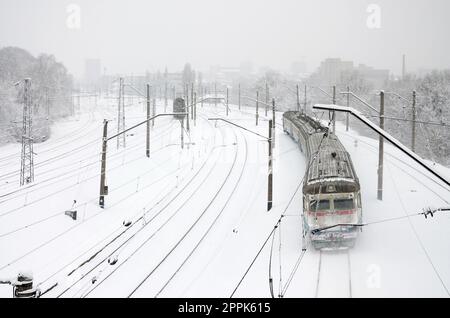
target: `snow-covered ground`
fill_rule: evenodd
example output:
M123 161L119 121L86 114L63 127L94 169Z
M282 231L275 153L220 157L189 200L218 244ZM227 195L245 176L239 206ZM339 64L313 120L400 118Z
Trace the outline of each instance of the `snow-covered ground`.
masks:
M301 191L295 192L305 172L305 158L291 138L283 133L281 122L282 113L278 113L274 155L274 206L271 212L266 211L267 181L267 140L221 121L208 121L212 117L226 117L224 105L197 107L198 119L190 122L191 132L189 137L185 135L185 148L180 147L180 122L170 117L157 118L151 131L151 158L145 157L145 126L133 130L126 136L126 148L117 148L115 139L108 143L106 180L109 187L105 209L98 206L102 118L110 119L108 135L117 132L116 107L111 99L101 99L98 106L85 102L77 116L52 126L52 137L44 143L35 145L35 183L19 189L20 145L12 144L0 148L0 279L13 277L21 270L31 270L41 291L54 287L43 297L229 297L239 287L233 295L237 297L270 297L269 266L270 259L275 297L282 289L284 297L447 297L450 284L450 214L441 213L427 219L417 214L424 208L450 206L450 192L419 166L389 144L385 146L384 201L376 199L377 172L377 140L364 137L337 124L337 133L351 155L362 186L364 223L375 223L363 228L355 247L347 252L319 252L309 248L294 272L301 253ZM227 119L263 135L268 135L268 121L261 109L259 126L255 126L254 110L233 106ZM143 104L136 99L126 110L128 127L145 119ZM282 214L283 218L272 243L271 237L243 280L239 283ZM0 284L0 297L10 297L13 289L9 286ZM74 221L63 213L73 209L78 210L78 219ZM157 112L164 112L163 100L157 103ZM450 178L450 170L439 166L439 170ZM125 220L133 223L128 227L123 225Z

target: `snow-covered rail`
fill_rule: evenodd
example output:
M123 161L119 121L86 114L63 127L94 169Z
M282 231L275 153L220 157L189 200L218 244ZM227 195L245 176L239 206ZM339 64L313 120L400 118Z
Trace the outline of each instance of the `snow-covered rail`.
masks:
M161 260L145 277L132 291L127 297L132 297L147 281L159 268L168 258L185 240L189 240L188 236L194 228L204 217L218 197L227 183L236 165L238 156L239 149L239 145L236 133L234 129L232 129L236 146L236 149L232 164L227 173L219 188L215 193L205 208L183 235L172 247L168 252ZM205 235L201 237L197 243L194 243L194 248L187 256L181 264L170 277L169 279L156 294L155 297L159 295L165 288L174 276L181 268L187 261L192 255L195 250L202 241L212 226L207 230ZM228 197L225 207L231 197L234 192ZM242 175L243 171L242 169L239 174ZM223 210L218 213L220 214Z
M248 146L246 137L244 135L245 145L245 156L243 161L242 168L240 171L238 178L233 187L232 190L226 200L226 201L214 219L205 232L181 264L154 297L158 297L166 288L170 284L181 269L189 260L194 253L214 226L228 205L231 199L235 193L239 185L245 170L246 165L248 157ZM228 179L229 175L227 178Z
M319 253L318 267L315 294L315 298L326 297L333 297L352 298L351 264L350 259L350 249L342 250L328 251L320 250Z
M85 286L85 282L90 280L93 272L99 268L102 264L106 264L109 258L125 251L124 248L139 234L144 232L152 223L159 216L165 211L171 211L168 209L177 203L176 199L178 198L183 199L183 193L189 191L189 186L197 180L199 176L207 166L208 160L210 162L212 151L219 148L215 145L211 150L207 158L197 171L174 196L165 196L163 201L167 201L165 205L154 214L151 219L146 221L143 227L138 229L129 236L125 238L123 242L119 244L112 245L113 251L108 253L92 267L84 269L84 273L82 276L57 296L60 297L70 290L75 289L79 285ZM109 278L126 263L151 240L168 225L171 220L180 212L182 208L194 195L203 184L207 181L209 176L214 170L218 162L218 156L212 166L208 171L206 175L197 187L169 217L155 230L148 234L147 238L130 254L115 266L113 270L108 273L103 279L98 281L93 287L84 292L82 296L87 296ZM142 217L132 223L133 225L138 223L142 218ZM104 270L100 270L99 273L103 271Z

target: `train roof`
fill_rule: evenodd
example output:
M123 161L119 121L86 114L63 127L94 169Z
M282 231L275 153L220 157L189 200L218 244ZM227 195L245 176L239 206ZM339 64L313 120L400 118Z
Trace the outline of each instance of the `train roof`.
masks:
M320 132L326 132L327 128L323 126L320 122L304 114L297 111L288 111L283 114L283 116L287 118L296 125L296 126L309 134Z
M357 180L357 179L350 156L337 137L333 134L328 134L325 132L319 132L311 135L308 142L309 152L311 155L307 178L307 184L322 181L325 179L344 179Z
M328 128L324 126L318 121L306 115L299 112L291 112L285 112L284 116L292 122L304 134L307 141L307 149L310 156L308 168L306 174L305 185L311 185L323 182L341 182L356 183L359 189L359 182L356 174L349 154L336 135L328 133Z

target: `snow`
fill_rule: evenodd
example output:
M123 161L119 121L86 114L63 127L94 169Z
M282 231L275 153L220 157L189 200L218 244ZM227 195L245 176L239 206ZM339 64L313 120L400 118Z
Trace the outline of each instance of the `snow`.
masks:
M104 210L98 206L101 139L103 118L110 119L108 135L116 133L116 106L111 99L99 99L98 107L86 101L74 117L54 125L49 140L35 146L35 183L19 189L20 145L10 144L0 147L0 277L14 277L23 267L33 272L35 284L43 291L58 283L45 297L229 297L234 290L282 214L286 215L275 235L272 257L272 268L275 296L284 288L301 252L301 188L288 206L305 172L306 161L295 142L277 124L274 154L274 205L270 213L266 211L267 181L267 141L226 123L207 121L211 117L226 117L225 105L206 104L197 106L198 117L195 123L191 120L191 135L185 138L185 148L180 147L180 122L168 117L157 118L151 132L151 158L145 157L145 125L128 134L126 149L117 149L115 139L108 143L106 180L109 187ZM364 223L370 223L360 234L355 247L349 251L321 252L308 248L285 293L284 297L447 297L450 286L450 217L449 213L439 213L428 219L418 215L424 208L449 206L450 197L448 189L417 164L389 144L385 145L384 200L379 202L376 195L378 155L378 140L363 137L354 131L345 132L345 127L337 122L337 135L350 153L362 186L363 214ZM271 242L270 239L233 296L238 297L270 297L268 268ZM255 126L254 108L230 106L229 120L263 135L268 135L268 119L260 113L259 125ZM135 105L126 108L127 127L145 119L144 107L134 98ZM0 285L0 297L11 297L11 286ZM77 221L65 215L64 210L78 210ZM435 169L450 177L450 169L437 165ZM163 112L164 100L157 100L157 111ZM282 113L277 113L277 121L280 125Z

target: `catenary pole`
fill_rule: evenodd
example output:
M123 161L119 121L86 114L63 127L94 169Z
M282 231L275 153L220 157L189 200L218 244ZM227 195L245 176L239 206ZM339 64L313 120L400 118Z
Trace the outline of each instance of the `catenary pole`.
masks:
M268 162L268 180L267 207L267 211L269 211L272 209L273 201L273 181L272 150L272 129L273 131L272 124L272 120L269 120L269 132L268 145L269 143L268 150L268 157L269 155Z
M384 148L384 140L383 136L379 135L379 152L378 173L378 183L377 196L378 200L383 200L383 170ZM384 109L385 95L384 91L380 91L380 129L384 130Z
M411 148L413 152L415 152L416 140L416 91L413 91L412 111L412 133Z
M350 107L350 88L351 87L347 86L347 95L346 93L347 101L347 107ZM351 114L347 113L346 114L346 130L348 133L349 129L349 115Z
M150 155L150 123L148 120L146 126L146 155L149 159ZM150 118L150 93L151 87L148 83L147 86L147 107L146 111L147 115L147 120Z
M259 112L259 91L257 91L256 94L256 126L258 126L259 115L258 110Z
M101 162L101 172L100 189L99 206L104 209L104 196L107 195L107 189L105 184L106 172L106 162L107 140L107 131L108 121L104 118L103 127L102 147Z

